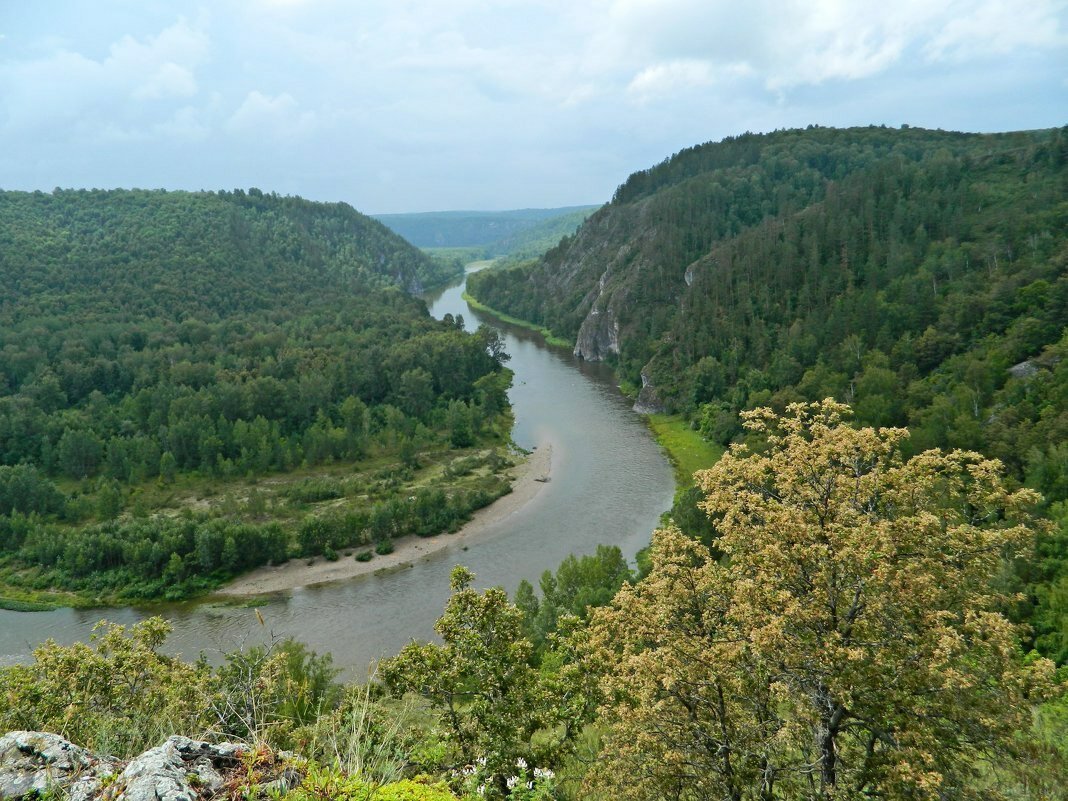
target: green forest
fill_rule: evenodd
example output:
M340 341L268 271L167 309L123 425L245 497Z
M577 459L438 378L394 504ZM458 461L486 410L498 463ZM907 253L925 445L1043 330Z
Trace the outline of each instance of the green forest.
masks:
M731 801L1058 801L1068 780L1068 129L984 135L913 129L813 127L697 145L628 178L609 203L542 257L470 275L468 289L481 303L564 337L584 359L608 362L669 443L683 429L703 445L679 457L677 498L634 568L615 545L572 557L509 595L457 565L432 642L410 642L363 682L341 683L330 656L269 636L270 620L249 609L266 642L226 654L217 665L167 655L168 623L153 617L129 628L102 623L89 643L39 645L28 663L0 668L0 730L51 730L96 751L129 757L173 734L242 741L244 754L225 784L226 797L287 800ZM449 530L508 488L511 377L501 338L488 327L464 334L462 319L434 320L406 290L448 279L448 259L432 260L349 208L254 193L70 192L1 195L0 595L27 607L40 600L174 598L208 589L253 565L293 558L374 558L400 536Z
M848 406L829 401L744 413L750 445L738 445L695 478L718 536L712 549L669 524L655 534L647 568L639 581L615 546L567 561L542 576L540 597L525 583L512 602L500 587L479 591L470 570L453 568L450 596L436 625L437 642L413 642L379 665L373 681L340 685L330 659L289 640L231 652L215 667L164 655L168 624L156 617L128 629L102 624L91 643L38 646L30 663L0 669L0 729L53 731L97 751L129 757L174 732L240 741L246 750L227 781L229 797L259 797L264 784L285 772L289 789L272 791L285 801L399 799L433 801L456 799L784 799L1061 799L1068 776L1068 683L1049 660L1020 650L1017 629L999 610L1010 596L995 587L1006 555L1026 552L1041 525L1037 492L1013 487L997 462L964 450L905 456L908 431L854 426Z
M748 134L683 150L654 168L633 174L582 228L537 262L471 276L468 290L485 305L544 327L576 344L578 354L612 363L645 408L673 411L714 445L744 440L739 411L832 397L851 404L861 425L907 427L912 435L904 447L912 455L931 448L974 450L1001 460L1012 480L1038 490L1056 529L1041 539L1037 559L1017 562L1008 583L1025 594L1013 614L1033 625L1032 643L1062 663L1068 658L1068 448L1068 273L1068 129L989 135L886 128L814 129ZM693 506L701 495L693 489L681 496L672 514L707 539L712 532Z
M429 259L381 225L343 206L250 192L70 191L0 194L0 594L8 606L38 599L71 603L104 599L176 598L212 587L251 567L367 546L386 553L394 537L451 530L509 486L498 474L508 463L510 374L499 337L488 329L465 334L460 320L435 321L407 290L448 280Z

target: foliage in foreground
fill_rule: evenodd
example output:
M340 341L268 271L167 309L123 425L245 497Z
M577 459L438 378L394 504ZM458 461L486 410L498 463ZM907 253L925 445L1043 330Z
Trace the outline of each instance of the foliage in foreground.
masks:
M451 596L437 625L441 644L412 644L382 667L383 682L338 688L330 662L291 642L230 654L222 667L183 663L157 653L168 627L160 620L106 629L91 645L42 645L33 664L0 669L0 728L48 728L98 750L129 754L174 732L295 749L312 763L293 799L490 797L494 798L745 799L1057 799L1068 780L1068 696L1050 661L1020 650L1019 631L1002 614L1007 598L993 586L1009 555L1025 553L1034 534L1036 493L1006 487L999 464L968 452L901 454L906 431L848 427L845 407L829 401L795 405L782 418L765 409L746 415L760 447L737 446L696 479L715 529L717 551L671 527L656 534L648 576L636 583L615 548L567 562L541 579L546 596L538 602L529 586L512 605L499 587L477 592L470 571L456 568Z
M973 453L929 451L907 460L900 455L905 430L852 429L841 421L848 408L831 402L793 405L781 419L766 408L746 414L746 426L767 436L762 454L738 445L696 480L708 497L703 506L716 522L723 559L716 562L707 548L670 528L655 535L650 576L634 587L625 585L610 608L596 611L588 633L605 697L601 720L611 731L591 778L620 798L879 798L976 797L985 762L1004 768L1024 756L1018 734L1031 726L1032 706L1052 692L1053 663L1043 658L1022 659L1014 626L997 611L1006 601L990 588L1006 552L1030 545L1036 493L1006 488L998 464ZM991 787L982 797L1002 797Z

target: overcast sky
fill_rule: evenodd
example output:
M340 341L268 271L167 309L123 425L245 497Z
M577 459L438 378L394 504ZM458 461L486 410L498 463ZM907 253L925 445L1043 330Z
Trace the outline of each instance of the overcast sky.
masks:
M350 203L363 212L544 207L604 202L629 173L660 161L680 148L738 133L808 125L908 125L991 132L1068 124L1068 3L1051 0L557 0L216 0L0 0L0 188L50 190L54 187L248 188Z

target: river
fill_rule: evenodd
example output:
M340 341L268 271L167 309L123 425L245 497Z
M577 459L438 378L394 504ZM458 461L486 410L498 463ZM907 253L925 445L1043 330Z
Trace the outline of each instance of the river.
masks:
M346 678L360 678L374 660L393 654L412 639L429 639L448 594L448 575L455 564L464 564L475 572L477 586L503 586L511 593L524 577L535 583L545 569L555 569L568 554L591 554L599 543L619 545L629 559L647 542L661 512L670 506L673 489L672 470L642 421L619 392L609 369L577 359L566 349L548 346L539 334L499 322L470 308L462 297L463 280L424 297L434 317L462 314L469 330L483 322L501 330L516 378L509 394L516 418L513 438L521 447L552 446L552 478L530 504L481 536L470 548L448 547L426 556L409 568L387 575L371 575L333 584L302 588L259 605L265 623L260 625L253 609L205 600L146 608L62 609L45 612L0 612L0 665L28 660L32 647L50 637L63 644L86 639L93 625L101 619L130 624L151 614L164 614L175 626L165 649L192 659L202 652L213 662L223 653L278 637L296 637L319 653L330 652Z

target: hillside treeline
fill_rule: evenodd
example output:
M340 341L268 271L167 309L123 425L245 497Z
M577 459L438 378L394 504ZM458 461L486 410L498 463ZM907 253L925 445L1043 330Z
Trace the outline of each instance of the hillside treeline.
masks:
M290 555L293 536L266 524L263 510L218 534L219 546L196 545L189 523L149 518L165 500L150 488L181 485L186 478L219 487L229 482L385 455L417 467L420 448L470 448L507 408L508 373L499 339L487 329L468 335L456 321L437 321L403 289L434 277L424 256L379 224L345 207L270 196L246 193L82 192L0 194L0 546L7 566L51 569L36 585L88 585L131 589L130 575L152 581L153 592L222 567L228 573ZM354 525L333 546L357 544L364 526ZM95 574L122 569L105 581ZM366 505L386 497L365 496ZM219 552L231 540L226 560Z
M1068 494L1068 337L1068 130L987 135L877 128L841 130L814 128L732 138L682 151L659 165L629 177L606 207L543 259L519 268L476 275L468 281L472 294L490 306L548 327L576 342L577 354L613 363L646 407L683 413L709 440L724 444L742 438L740 410L834 397L852 404L859 424L910 428L909 453L933 447L973 449L1004 461L1014 479L1043 492L1053 518L1065 519ZM1043 544L1039 563L1020 568L1033 605L1052 603L1064 571L1064 535ZM1068 657L1068 619L1062 609L1039 614L1036 635L1061 661Z

